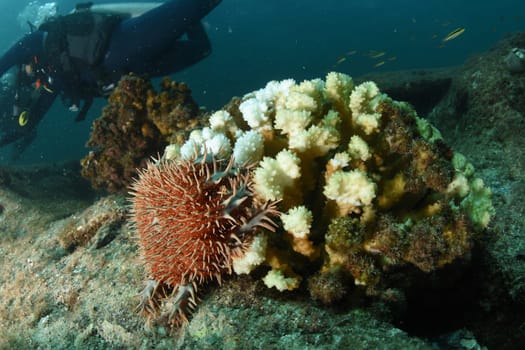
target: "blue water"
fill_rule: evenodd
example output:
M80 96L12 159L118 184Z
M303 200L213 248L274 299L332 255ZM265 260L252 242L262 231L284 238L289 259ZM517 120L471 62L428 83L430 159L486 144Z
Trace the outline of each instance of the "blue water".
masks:
M204 19L214 50L210 57L194 66L173 76L177 80L186 82L190 87L197 102L210 109L218 109L231 98L262 87L268 80L290 78L298 80L322 77L331 70L337 70L356 76L370 72L460 65L470 56L485 51L507 34L525 29L525 2L516 0L481 1L467 0L281 0L224 0L217 9ZM92 108L86 121L77 124L73 120L75 116L57 101L38 127L38 137L17 163L45 163L82 158L89 151L83 146L88 138L92 120L100 115L105 100L100 100ZM29 2L0 0L0 53L6 50L28 29L19 24L13 13L20 13ZM441 39L458 26L467 29L461 36L442 45ZM78 1L64 0L58 2L59 13L68 13ZM0 149L0 165L9 163L9 148ZM382 58L371 58L371 53L385 52ZM380 68L374 66L383 59L384 63ZM127 1L101 1L95 3L112 2L131 2Z

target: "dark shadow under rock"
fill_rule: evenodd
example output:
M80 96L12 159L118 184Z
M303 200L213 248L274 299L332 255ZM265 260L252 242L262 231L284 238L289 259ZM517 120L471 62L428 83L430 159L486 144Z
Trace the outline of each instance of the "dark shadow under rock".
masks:
M81 168L77 160L68 162L34 166L30 165L24 166L0 167L0 185L14 192L27 199L42 200L56 200L72 198L78 199L91 200L95 199L95 192L92 190L88 181L81 177L80 172Z
M445 96L449 89L454 75L458 68L441 68L437 69L425 69L397 71L382 73L374 73L361 76L354 80L358 83L365 81L374 81L383 93L385 93L395 100L402 101L406 101L413 105L420 116L424 116L430 112L441 100Z

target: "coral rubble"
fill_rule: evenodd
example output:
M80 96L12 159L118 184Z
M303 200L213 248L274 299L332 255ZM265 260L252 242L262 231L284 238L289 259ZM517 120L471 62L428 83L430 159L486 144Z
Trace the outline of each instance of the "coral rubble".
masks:
M120 199L119 195L113 195L101 199L93 205L78 215L73 215L65 221L57 236L60 245L67 251L71 251L80 246L84 246L98 234L100 233L99 238L95 243L95 247L99 248L109 243L114 237L119 228L125 220L126 214Z
M160 153L167 144L181 142L185 138L187 130L200 125L199 112L198 107L191 97L191 92L186 85L171 81L166 78L161 83L160 92L156 93L151 85L150 81L136 76L126 76L120 82L109 98L109 103L104 109L101 117L95 120L90 138L86 146L93 148L82 161L82 175L90 180L94 188L106 190L110 192L124 191L136 174L136 169L144 167L147 159Z

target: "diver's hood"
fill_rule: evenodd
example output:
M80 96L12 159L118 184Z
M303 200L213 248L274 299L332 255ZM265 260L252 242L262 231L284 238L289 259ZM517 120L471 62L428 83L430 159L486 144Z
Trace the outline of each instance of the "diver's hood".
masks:
M98 13L113 14L124 15L132 17L136 17L141 15L163 4L163 2L142 2L134 3L119 3L97 4L88 3L78 4L72 13L87 10Z

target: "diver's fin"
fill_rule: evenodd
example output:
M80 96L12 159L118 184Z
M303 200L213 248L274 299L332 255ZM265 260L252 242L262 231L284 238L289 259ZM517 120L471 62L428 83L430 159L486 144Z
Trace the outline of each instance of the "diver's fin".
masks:
M92 12L102 13L109 14L114 14L127 15L131 17L136 17L141 15L146 12L159 6L163 4L163 2L154 2L120 3L94 4L90 2L78 4L73 12L76 12L88 10Z

